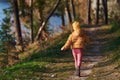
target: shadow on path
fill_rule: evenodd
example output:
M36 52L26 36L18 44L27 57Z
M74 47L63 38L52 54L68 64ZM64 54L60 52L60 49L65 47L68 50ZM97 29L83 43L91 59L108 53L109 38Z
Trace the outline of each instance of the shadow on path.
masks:
M98 39L97 38L98 35L105 32L105 31L108 32L107 27L108 26L104 26L98 25L99 26L94 26L85 28L86 30L86 34L87 32L89 37L90 37L92 44L91 43L87 49L86 48L86 53L84 55L82 60L81 73L81 77L76 79L77 78L72 77L74 76L70 77L70 79L68 80L86 80L86 79L92 72L93 67L102 59L103 53L102 55L100 48L101 50L102 44L101 43L103 42Z

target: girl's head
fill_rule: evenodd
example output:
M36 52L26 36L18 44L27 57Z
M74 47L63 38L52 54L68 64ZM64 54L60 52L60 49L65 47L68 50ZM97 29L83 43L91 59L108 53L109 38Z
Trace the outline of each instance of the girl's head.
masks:
M80 30L80 23L78 21L74 21L72 25L74 31Z

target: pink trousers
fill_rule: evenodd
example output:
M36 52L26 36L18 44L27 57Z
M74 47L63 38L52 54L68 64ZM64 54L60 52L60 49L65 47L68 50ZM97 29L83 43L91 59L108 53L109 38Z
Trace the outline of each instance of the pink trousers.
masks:
M74 58L75 64L75 66L76 68L81 66L82 59L83 49L81 48L74 48L73 50L72 48L72 53Z

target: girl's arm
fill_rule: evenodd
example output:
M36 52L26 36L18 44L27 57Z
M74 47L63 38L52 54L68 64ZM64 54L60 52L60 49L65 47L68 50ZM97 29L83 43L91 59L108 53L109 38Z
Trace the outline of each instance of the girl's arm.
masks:
M65 50L69 48L72 43L72 35L70 35L67 40L65 44L61 49L61 50Z

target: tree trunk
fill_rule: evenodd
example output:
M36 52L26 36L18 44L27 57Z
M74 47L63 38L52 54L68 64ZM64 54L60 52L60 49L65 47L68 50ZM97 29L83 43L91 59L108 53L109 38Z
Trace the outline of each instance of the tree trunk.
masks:
M88 21L87 19L89 25L91 22L91 0L87 0L88 5L87 3L88 7L87 13L88 19Z
M63 12L61 15L62 26L65 26L64 14Z
M31 43L35 42L34 41L33 34L33 0L31 0L31 7L30 11L31 9L30 13L31 12L30 16L31 28Z
M96 24L100 23L99 22L99 2L101 1L98 0L97 1L96 6L97 4L96 13Z
M14 17L14 22L16 30L16 44L17 46L21 46L21 50L23 50L23 45L22 38L21 27L19 17L19 13L17 0L11 0L12 2L13 11Z
M68 0L66 0L65 3L65 11L68 23L68 26L72 21L72 20L69 7Z
M107 0L102 0L104 10L104 14L105 24L108 24L108 11L107 4Z
M72 11L73 17L73 21L74 21L76 17L75 10L74 1L72 0L70 0Z
M22 15L24 18L25 14L25 10L24 12L25 6L25 0L20 0L20 3Z
M59 4L61 0L58 0L50 14L48 15L47 19L43 22L42 23L41 27L39 29L37 34L35 38L35 41L38 41L40 37L40 35L43 29L47 23L49 19L55 11Z
M44 13L43 15L43 10L41 10L40 6L39 8L39 25L37 26L41 27L44 20L43 21L43 17ZM44 40L46 36L43 35L46 34L47 34L45 30L45 26L41 31L41 34L39 35L39 39L43 39L44 37Z

